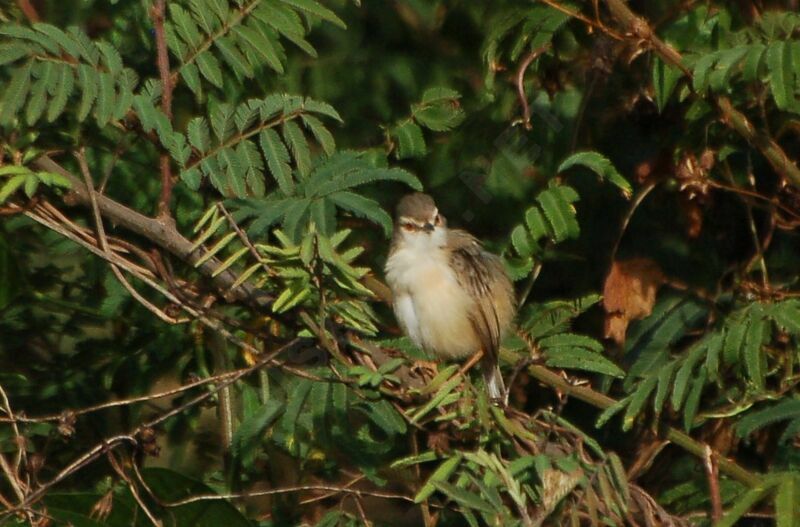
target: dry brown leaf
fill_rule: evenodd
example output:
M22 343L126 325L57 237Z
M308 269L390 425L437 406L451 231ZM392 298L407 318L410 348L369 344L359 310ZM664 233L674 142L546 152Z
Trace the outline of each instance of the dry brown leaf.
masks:
M649 315L652 311L658 289L665 281L665 276L656 262L647 258L633 258L633 259L613 262L611 269L605 281L603 295L603 302L606 313L605 326L605 337L610 338L620 345L624 344L626 331L630 321L643 318Z

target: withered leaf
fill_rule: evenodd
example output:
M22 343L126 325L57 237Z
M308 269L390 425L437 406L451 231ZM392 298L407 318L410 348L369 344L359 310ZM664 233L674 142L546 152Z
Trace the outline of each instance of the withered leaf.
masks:
M603 295L603 303L606 314L604 331L606 338L612 339L619 345L624 344L626 331L630 321L640 319L649 315L652 311L658 289L665 282L665 276L656 262L647 258L635 258L631 259L613 262L611 269L605 281Z

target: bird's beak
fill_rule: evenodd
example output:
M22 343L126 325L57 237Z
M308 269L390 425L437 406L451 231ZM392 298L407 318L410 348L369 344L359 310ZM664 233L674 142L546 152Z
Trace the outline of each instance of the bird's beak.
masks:
M434 231L434 226L432 223L428 222L423 226L423 230L428 233L430 233Z

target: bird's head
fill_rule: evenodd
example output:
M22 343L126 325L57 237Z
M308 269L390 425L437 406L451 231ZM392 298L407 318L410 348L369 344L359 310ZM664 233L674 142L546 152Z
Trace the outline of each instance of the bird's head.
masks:
M396 210L395 227L395 236L402 242L416 248L435 247L441 247L446 242L446 220L439 212L432 197L423 193L417 192L404 196L399 202Z

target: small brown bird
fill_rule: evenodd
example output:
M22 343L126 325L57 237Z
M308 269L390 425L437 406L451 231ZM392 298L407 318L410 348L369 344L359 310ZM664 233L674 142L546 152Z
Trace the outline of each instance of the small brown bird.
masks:
M506 394L498 363L499 346L515 315L516 305L513 287L499 257L484 250L473 236L462 230L448 229L432 198L428 194L415 193L402 197L397 208L394 233L385 275L394 297L393 306L395 314L404 332L416 345L437 356L448 359L461 359L472 356L480 358L483 374L491 400L496 403L504 402Z

